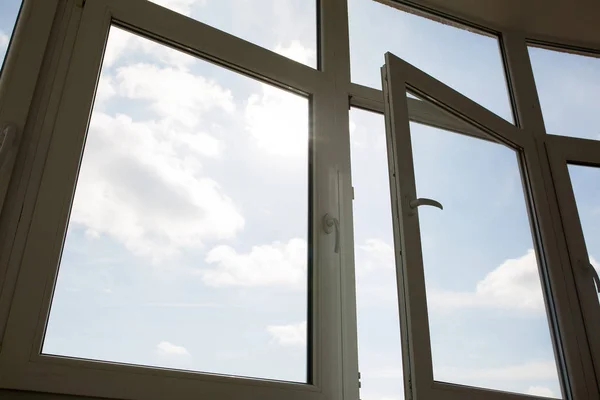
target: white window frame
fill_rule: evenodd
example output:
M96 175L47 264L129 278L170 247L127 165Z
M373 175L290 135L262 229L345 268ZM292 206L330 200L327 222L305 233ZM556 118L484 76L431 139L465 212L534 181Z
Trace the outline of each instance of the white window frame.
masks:
M2 73L0 77L0 128L8 123L16 125L17 134L9 152L0 167L0 211L2 210L12 171L32 100L49 34L57 8L58 0L43 1L35 0L24 0L19 12L2 68Z
M31 106L50 32L58 6L58 0L24 0L17 18L10 44L4 61L0 78L0 127L10 123L16 126L17 135L0 168L0 212L2 211L17 155ZM0 288L4 278L5 272L0 266Z
M23 150L19 154L20 149L32 148L37 144L32 133L39 126L37 118L40 109L39 98L48 71L42 69L49 67L48 59L55 46L50 45L53 25L61 19L63 11L59 0L24 0L15 26L0 78L0 124L12 123L18 128L16 138L0 171L0 350L13 294L14 282L18 273L18 268L8 268L16 237L16 231L21 215L17 210L22 209L23 205L16 193L23 193L27 184L29 165ZM13 188L12 197L8 196L10 188Z
M12 155L10 170L0 171L0 388L137 399L201 397L203 394L238 398L318 398L355 400L359 397L351 173L350 174L349 105L381 113L385 110L382 91L351 83L347 0L319 0L319 69L316 71L258 46L142 0L25 0L0 84L0 122L15 122L22 134L18 155ZM31 255L39 246L54 257L55 264L58 250L40 243L44 206L40 199L47 195L57 143L74 131L79 144L71 144L71 167L60 161L70 171L64 182L74 184L73 157L82 150L83 111L89 110L101 57L87 47L104 47L108 27L113 17L133 30L142 31L173 46L288 89L311 96L312 135L323 140L313 150L313 230L315 275L313 303L316 308L312 334L315 343L312 362L314 378L310 386L130 366L107 365L82 360L51 359L38 353L56 266L50 262L34 265L43 253ZM546 298L567 399L600 399L600 363L598 362L600 328L586 319L597 310L585 300L580 303L579 272L571 258L584 255L580 239L573 239L569 231L577 231L578 219L563 227L564 216L575 209L574 199L558 199L570 183L555 174L550 160L562 158L553 153L553 142L578 149L572 161L580 163L587 144L574 138L555 139L546 134L527 50L527 40L540 40L550 45L548 38L536 38L505 28L448 15L409 0L393 0L402 5L499 37L520 135L527 136L525 164L529 180L528 196L536 201L532 220L551 296ZM422 103L408 100L409 119L451 131L477 135L469 126ZM325 211L339 218L341 253L333 254L333 236L323 234L319 227ZM460 398L497 398L490 390L451 389L444 396L465 396ZM68 122L64 111L71 104L78 117ZM417 377L404 359L407 383ZM64 208L61 222L53 221L64 232ZM579 244L566 246L569 240L579 240Z
M471 123L511 147L517 152L521 167L536 251L549 319L558 320L556 305L564 296L560 278L562 271L548 272L558 264L547 261L554 255L546 251L546 240L554 244L553 232L537 222L547 217L545 196L537 191L532 182L541 180L540 165L537 148L533 135L509 123L483 107L394 55L387 53L385 66L382 70L386 111L386 122L390 167L390 181L396 250L400 319L406 331L402 334L405 369L405 389L407 398L445 399L476 399L509 400L526 399L531 396L434 381L429 330L425 285L418 216L418 210L411 209L409 202L417 198L410 135L410 101L405 94L409 91L428 99L455 116ZM591 394L584 379L585 375L578 357L572 357L572 349L577 349L577 341L562 338L558 327L551 330L555 346L555 357L564 395L585 398Z
M144 0L89 0L80 13L72 54L66 54L68 69L49 142L37 150L34 162L42 175L39 185L28 190L24 201L35 203L29 218L20 218L19 227L27 232L12 247L23 246L22 258L15 254L7 264L19 270L0 355L0 387L6 388L113 398L146 399L215 397L261 399L341 399L343 391L342 366L349 361L342 358L343 340L351 345L356 336L341 329L344 322L341 317L342 301L349 314L353 314L353 302L343 298L342 284L349 285L340 276L342 256L334 252L334 237L322 233L322 219L325 212L340 218L340 166L346 159L336 156L336 140L312 140L312 258L312 327L311 382L304 384L168 370L49 356L40 353L73 192L105 46L111 24L116 24L205 59L308 96L311 101L311 128L313 139L335 130L333 86L328 83L325 74L243 40ZM68 6L75 10L82 5L68 0ZM342 232L341 242L344 247L348 241Z

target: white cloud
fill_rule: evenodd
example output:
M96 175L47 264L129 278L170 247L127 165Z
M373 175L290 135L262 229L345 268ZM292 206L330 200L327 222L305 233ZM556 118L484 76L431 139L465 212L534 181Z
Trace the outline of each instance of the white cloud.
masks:
M156 347L156 352L159 356L174 357L172 356L179 357L189 357L190 353L188 351L185 347L176 345L171 343L167 341L161 341Z
M214 180L202 176L198 156L212 156L215 150L208 146L199 152L201 146L191 146L187 143L195 134L176 131L168 123L151 121L136 122L126 115L109 116L101 112L95 112L92 119L72 213L72 221L85 226L89 237L97 237L106 233L121 242L133 253L160 259L165 256L175 254L182 248L201 246L204 239L211 238L221 239L233 237L244 225L244 220L229 197L222 193L220 186ZM195 140L210 143L212 139L198 132Z
M147 56L151 56L153 60L175 68L185 70L192 64L198 62L196 58L178 50L175 50L163 44L159 44L153 41L119 28L112 26L103 60L103 68L109 68L119 63L125 59L138 60L142 57Z
M537 395L535 396L554 398L555 396L553 392L548 388L541 386L530 386L527 391L527 394L532 395Z
M306 321L304 321L296 324L282 325L272 325L267 327L268 332L276 342L278 344L282 346L300 346L306 344L307 336L307 325Z
M211 286L265 286L270 285L292 287L302 287L306 282L307 244L305 240L296 238L286 243L276 242L269 245L254 246L249 253L240 254L230 246L220 246L213 249L209 252L206 258L207 263L214 265L213 269L199 271L205 283Z
M314 49L304 46L301 42L297 40L292 40L288 46L284 46L280 44L273 50L277 53L293 60L297 62L302 63L308 65L313 65L316 57L316 53Z
M200 123L202 115L218 110L232 114L235 110L231 92L222 88L214 82L207 81L204 77L192 74L186 71L169 67L161 68L154 65L140 63L123 67L118 69L116 80L120 94L130 99L147 100L151 102L151 109L159 116L165 119L172 120L187 127L193 127Z
M95 99L94 106L95 111L102 110L106 102L113 98L116 93L116 90L114 86L113 80L110 76L102 75L99 80Z
M0 52L2 52L6 51L7 48L9 43L9 36L2 31L0 29Z
M270 154L285 157L307 157L308 151L309 125L309 116L308 99L266 84L261 84L262 93L252 95L249 99L245 110L246 128L256 141L259 148Z
M517 309L525 311L540 312L544 310L544 304L541 283L535 253L531 248L524 256L514 259L507 260L485 276L482 280L478 282L473 292L464 292L444 291L433 289L428 290L428 298L433 310L444 310L467 307L492 307L508 309Z
M357 259L357 268L359 268L363 271L368 271L377 268L395 269L395 252L393 246L380 239L372 238L366 240L364 245L359 245L358 248L361 252L359 261Z

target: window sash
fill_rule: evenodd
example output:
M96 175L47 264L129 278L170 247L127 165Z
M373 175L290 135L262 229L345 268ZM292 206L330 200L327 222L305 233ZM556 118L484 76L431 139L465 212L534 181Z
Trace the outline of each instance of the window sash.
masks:
M419 225L417 215L407 219L410 211L408 201L417 197L409 127L411 102L405 94L410 90L489 133L502 142L508 144L519 153L524 175L529 178L539 179L539 162L535 143L532 137L474 102L392 54L387 53L386 64L381 70L385 84L384 89L390 170L395 172L390 177L394 218L399 298L406 304L400 310L402 325L409 328L402 334L405 357L405 388L407 398L420 397L452 400L461 398L486 399L525 399L530 396L434 381L428 319L423 317L427 312L427 307ZM541 229L536 223L540 213L536 209L539 203L547 201L528 187L526 193L530 207L530 217L534 231L534 239L539 260L546 260L547 256L540 241ZM565 354L558 331L552 330L556 351L557 364L562 366ZM556 313L551 302L546 301L550 319ZM566 372L559 369L563 387L567 386ZM542 282L547 300L550 288ZM544 268L549 279L551 288L553 278ZM577 365L577 360L572 359L570 365ZM545 239L553 232L544 232ZM575 369L573 373L583 373Z

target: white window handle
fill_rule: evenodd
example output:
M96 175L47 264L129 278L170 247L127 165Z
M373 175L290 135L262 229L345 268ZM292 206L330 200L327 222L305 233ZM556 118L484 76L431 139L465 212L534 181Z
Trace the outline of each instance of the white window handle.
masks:
M328 234L332 233L335 228L335 242L334 249L335 253L339 253L340 246L340 242L339 235L340 237L339 226L339 220L328 213L323 216L323 227L324 231Z
M0 131L0 169L8 158L10 149L12 148L17 136L17 129L16 125L10 123L3 125Z
M412 200L409 204L412 209L415 209L421 206L431 206L436 207L442 210L443 210L443 208L442 204L435 200L430 199L426 198L417 198L419 199Z

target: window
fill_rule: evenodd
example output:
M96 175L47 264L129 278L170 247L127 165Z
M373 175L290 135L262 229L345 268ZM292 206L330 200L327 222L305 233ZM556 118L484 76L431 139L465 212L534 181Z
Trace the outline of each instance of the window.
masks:
M532 238L526 199L519 161L523 152L537 150L520 137L520 131L388 52L386 56L385 77L386 115L388 131L388 144L393 190L396 254L402 255L399 267L401 300L404 304L409 333L404 345L410 349L413 366L413 394L417 397L445 399L455 397L479 394L483 398L491 393L486 389L556 398L563 398L548 323L540 273ZM420 101L438 110L431 115L446 114L448 118L474 122L485 129L456 130L409 121L409 103ZM406 95L407 86L416 92L411 98ZM506 143L517 143L516 148Z
M44 354L307 383L307 342L308 112L308 99L253 80L114 27L109 38L79 176L43 349ZM283 129L292 120L295 129Z
M442 20L436 21L405 11L407 8L392 0L349 0L349 20L351 67L352 81L359 84L381 89L379 70L384 61L383 56L388 51L393 53L476 101L505 119L512 122L513 120L501 55L497 38L453 22Z
M318 400L340 391L341 349L341 302L339 255L334 246L341 235L321 236L323 214L329 213L339 219L339 209L330 206L337 197L325 172L333 168L330 152L337 144L314 140L329 127L328 115L315 107L328 99L321 73L145 1L96 0L73 12L74 18L81 14L81 24L69 23L73 51L67 45L61 64L69 68L64 82L58 82L60 104L53 110L52 137L38 147L40 183L32 203L35 212L28 216L30 226L24 246L2 348L0 370L17 363L16 375L0 373L0 387L19 387L18 379L46 369L37 390L113 398L150 398L167 392L174 398L210 397L241 398L249 393L262 399Z
M545 126L548 133L596 140L600 140L600 116L597 111L597 105L600 101L600 59L596 57L530 46L529 52Z
M149 0L153 2L234 35L316 69L317 63L317 0L245 0L241 1L231 0L212 1L194 0Z
M361 377L360 398L364 400L393 399L400 399L404 397L397 286L391 211L389 181L387 163L384 119L381 115L353 108L350 113L350 132L352 163L352 180L355 194L354 203L354 228L358 331L359 369Z
M1 2L0 7L0 71L2 67L7 52L10 40L19 12L21 5L21 0L9 0Z
M567 135L595 137L593 112L594 52L576 54L528 47L529 31L455 18L451 12L402 0L68 0L0 0L0 29L9 40L18 13L19 22L0 84L0 131L8 124L12 146L0 148L0 398L9 390L91 398L149 400L237 399L242 400L530 400L534 398L593 400L600 399L600 303L592 266L597 267L595 184L600 163L600 140L581 140ZM536 61L536 51L562 58ZM536 81L544 114L537 111ZM539 79L557 67L567 71Z

